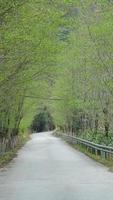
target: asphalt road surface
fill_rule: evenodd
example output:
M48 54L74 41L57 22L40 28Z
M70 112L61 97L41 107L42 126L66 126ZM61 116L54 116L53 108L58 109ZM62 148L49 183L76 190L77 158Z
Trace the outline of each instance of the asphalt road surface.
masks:
M60 139L52 136L51 133L41 133L32 135L32 139L19 151L17 157L5 168L0 170L0 200L113 200L113 173L109 171L106 167L94 161L83 154L77 151L72 148L67 144Z

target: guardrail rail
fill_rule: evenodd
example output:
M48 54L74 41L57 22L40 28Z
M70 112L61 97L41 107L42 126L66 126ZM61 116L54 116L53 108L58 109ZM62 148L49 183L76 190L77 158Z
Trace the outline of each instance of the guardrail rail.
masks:
M88 151L93 154L101 156L102 159L107 159L112 157L113 159L113 147L106 146L94 143L80 138L73 136L62 133L57 133L59 134L55 134L61 137L68 142L72 143L70 144L75 144L85 148Z

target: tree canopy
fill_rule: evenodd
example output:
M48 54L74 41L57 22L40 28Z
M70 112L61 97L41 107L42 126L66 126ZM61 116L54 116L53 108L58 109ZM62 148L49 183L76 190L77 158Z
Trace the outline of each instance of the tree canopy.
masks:
M81 134L86 136L90 131L93 136L98 132L105 137L109 137L113 129L113 108L112 110L113 98L113 70L112 65L113 61L112 52L112 42L113 38L112 23L113 19L112 10L112 1L90 0L79 1L75 0L26 0L0 0L0 131L1 137L8 137L19 134L20 129L25 129L29 127L37 111L41 107L47 106L51 113L54 119L54 123L63 130L76 134Z

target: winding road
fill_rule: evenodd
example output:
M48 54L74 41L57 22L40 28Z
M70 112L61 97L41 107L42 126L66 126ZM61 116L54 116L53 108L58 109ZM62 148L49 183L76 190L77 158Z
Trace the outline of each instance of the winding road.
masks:
M52 136L51 132L47 133L33 134L31 139L18 153L17 157L5 168L0 170L0 200L113 200L113 173L109 171L106 167L94 161L83 154L74 149L60 139Z

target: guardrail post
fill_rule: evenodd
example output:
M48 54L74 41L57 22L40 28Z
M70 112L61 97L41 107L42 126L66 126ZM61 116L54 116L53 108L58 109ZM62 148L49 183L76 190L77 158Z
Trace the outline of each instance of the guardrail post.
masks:
M106 158L106 154L102 149L101 151L101 158L105 160Z
M109 159L113 158L113 148L106 146L101 145L93 143L94 142L90 142L86 140L72 136L64 134L60 134L60 135L64 140L73 144L80 145L78 146L82 147L91 153L101 157L103 160L108 159ZM2 150L2 140L1 142L1 152Z
M99 150L95 149L95 155L98 156L98 151Z

